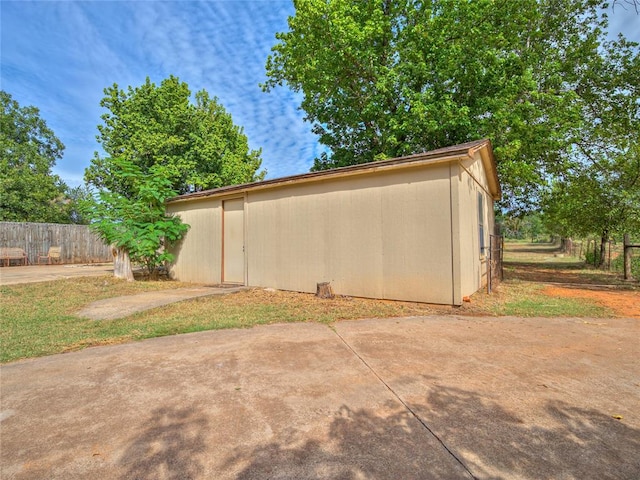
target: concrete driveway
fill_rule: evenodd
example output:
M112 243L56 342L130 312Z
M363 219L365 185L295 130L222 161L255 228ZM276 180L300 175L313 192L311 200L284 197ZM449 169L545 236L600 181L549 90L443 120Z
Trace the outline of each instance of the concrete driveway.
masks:
M22 266L0 267L0 285L11 285L25 283L31 283L47 281L84 276L101 276L113 274L113 263L106 264L81 264L59 265L36 265Z
M332 328L315 323L262 326L250 329L197 333L104 347L1 366L1 429L0 478L6 479L491 479L640 479L640 322L632 319L545 319L422 317L339 322Z

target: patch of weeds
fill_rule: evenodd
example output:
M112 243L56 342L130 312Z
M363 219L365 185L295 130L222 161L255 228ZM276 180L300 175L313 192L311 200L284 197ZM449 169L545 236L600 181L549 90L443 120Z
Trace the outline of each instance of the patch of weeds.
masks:
M111 343L116 339L130 338L127 328L110 332L102 330L98 322L77 318L74 313L86 305L97 300L149 291L185 286L177 282L129 282L117 280L112 277L85 277L80 278L2 287L2 307L0 311L0 362L6 362L22 358L34 357L76 349L91 345Z
M510 280L502 283L495 294L490 295L484 301L484 309L493 315L500 316L545 317L604 317L611 316L613 312L592 300L554 297L546 295L542 292L543 285L515 280Z

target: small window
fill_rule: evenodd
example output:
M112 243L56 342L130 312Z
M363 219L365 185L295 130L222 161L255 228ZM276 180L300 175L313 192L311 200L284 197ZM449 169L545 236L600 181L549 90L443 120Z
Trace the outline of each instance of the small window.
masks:
M479 237L479 241L480 255L482 256L485 251L485 246L484 223L484 217L483 198L482 193L478 193L478 215Z

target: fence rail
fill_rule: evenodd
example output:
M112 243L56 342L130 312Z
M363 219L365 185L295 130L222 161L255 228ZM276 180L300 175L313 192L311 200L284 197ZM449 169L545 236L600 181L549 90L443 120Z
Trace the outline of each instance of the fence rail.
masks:
M0 247L16 247L26 250L30 264L37 264L39 255L46 255L51 246L62 246L60 262L69 264L86 263L100 263L113 261L111 248L107 245L85 225L15 222L0 222Z
M604 244L604 248L601 247L602 238L588 237L584 239L575 241L569 238L562 239L561 247L563 252L585 262L587 265L604 270L622 274L626 280L640 279L640 237L631 238L627 233L623 238L617 237L609 237Z

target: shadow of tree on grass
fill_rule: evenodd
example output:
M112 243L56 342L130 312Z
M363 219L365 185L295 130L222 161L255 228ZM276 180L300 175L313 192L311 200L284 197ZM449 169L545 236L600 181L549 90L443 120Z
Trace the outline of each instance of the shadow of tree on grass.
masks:
M592 267L582 260L564 253L559 245L551 245L547 244L535 245L527 244L523 245L513 244L506 244L503 263L505 279L535 282L565 283L583 285L610 285L614 286L625 285L622 275Z

